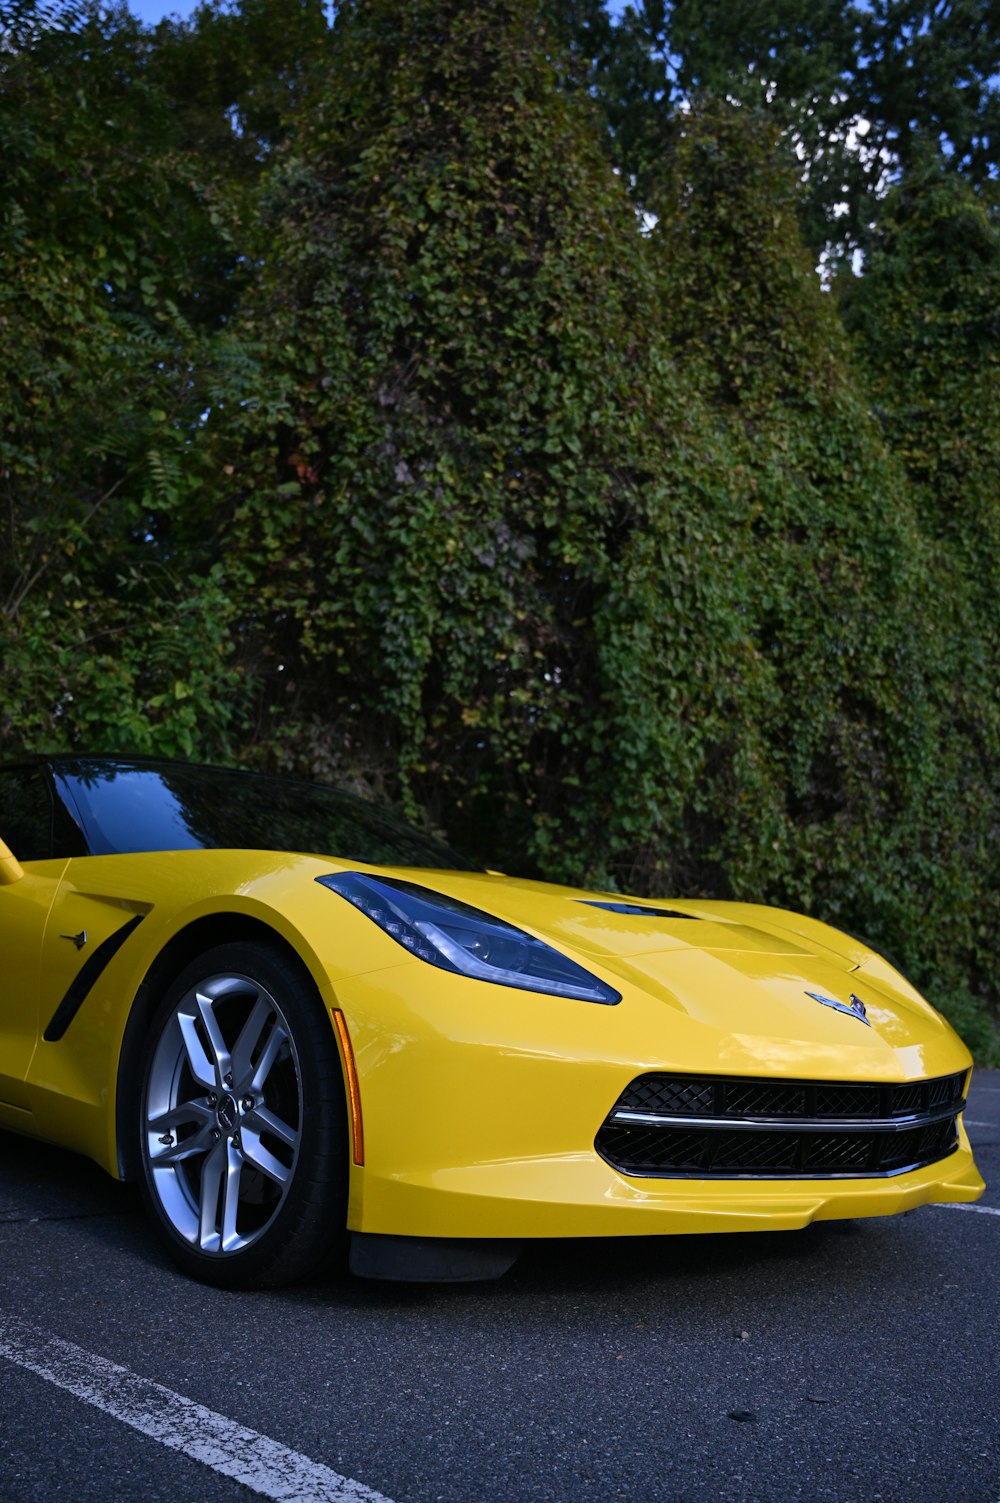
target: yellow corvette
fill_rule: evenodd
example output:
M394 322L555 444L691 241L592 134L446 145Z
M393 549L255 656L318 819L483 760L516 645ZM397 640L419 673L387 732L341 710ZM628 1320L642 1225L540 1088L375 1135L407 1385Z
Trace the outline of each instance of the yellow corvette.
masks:
M961 1120L972 1059L950 1027L878 953L816 920L749 903L637 900L475 871L441 844L352 795L289 780L135 759L56 757L0 768L0 1126L84 1152L116 1177L137 1180L153 1224L184 1269L214 1283L243 1288L299 1278L348 1252L353 1271L377 1278L464 1279L502 1274L528 1239L801 1228L812 1220L894 1214L929 1202L974 1201L983 1189Z

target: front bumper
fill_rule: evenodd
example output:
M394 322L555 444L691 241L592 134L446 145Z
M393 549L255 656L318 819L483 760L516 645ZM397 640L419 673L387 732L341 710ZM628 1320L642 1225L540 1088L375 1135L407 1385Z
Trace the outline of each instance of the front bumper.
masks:
M603 1122L628 1083L643 1072L677 1069L789 1078L894 1082L942 1076L969 1067L968 1052L943 1024L902 1049L830 1011L816 1009L814 1038L801 1040L724 1030L669 1008L647 990L624 987L622 1003L614 1009L487 986L419 963L404 963L327 986L325 1000L345 1014L357 1064L364 1125L365 1163L352 1166L347 1226L354 1232L400 1237L510 1239L617 1236L796 1229L818 1220L895 1214L927 1203L976 1200L984 1189L962 1127L956 1150L941 1160L893 1177L715 1180L628 1177L601 1159L593 1144Z
M365 1169L359 1217L348 1220L352 1229L426 1237L522 1239L794 1230L815 1221L893 1215L929 1203L975 1201L984 1189L963 1132L961 1145L947 1160L893 1179L865 1180L752 1181L626 1180L591 1152L440 1169L421 1175Z

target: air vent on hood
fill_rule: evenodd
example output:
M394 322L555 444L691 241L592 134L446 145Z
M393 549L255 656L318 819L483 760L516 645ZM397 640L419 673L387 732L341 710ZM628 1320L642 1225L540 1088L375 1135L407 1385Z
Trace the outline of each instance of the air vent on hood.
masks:
M670 909L646 906L624 902L597 901L591 900L579 900L583 905L602 909L614 913L629 916L671 918L669 919L697 920L697 916Z

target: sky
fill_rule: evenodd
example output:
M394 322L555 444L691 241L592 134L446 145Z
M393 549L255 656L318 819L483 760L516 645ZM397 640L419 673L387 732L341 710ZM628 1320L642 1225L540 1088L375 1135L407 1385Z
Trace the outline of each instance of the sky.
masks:
M137 15L145 24L154 24L169 14L177 14L186 19L195 9L194 0L130 0L129 7L133 14Z

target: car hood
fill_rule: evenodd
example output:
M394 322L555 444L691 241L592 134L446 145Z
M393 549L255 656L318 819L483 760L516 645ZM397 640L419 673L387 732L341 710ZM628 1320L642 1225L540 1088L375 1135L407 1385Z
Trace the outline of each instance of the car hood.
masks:
M410 872L408 877L520 926L597 971L622 992L624 1005L653 1003L675 1015L677 1040L684 1039L684 1055L704 1053L725 1069L728 1050L735 1073L752 1058L757 1066L789 1070L793 1054L824 1077L862 1068L874 1078L908 1078L933 1071L938 1046L956 1038L946 1022L897 971L867 945L815 919L758 904L636 899L616 894L580 891L492 875ZM642 909L640 913L613 911L621 905Z

